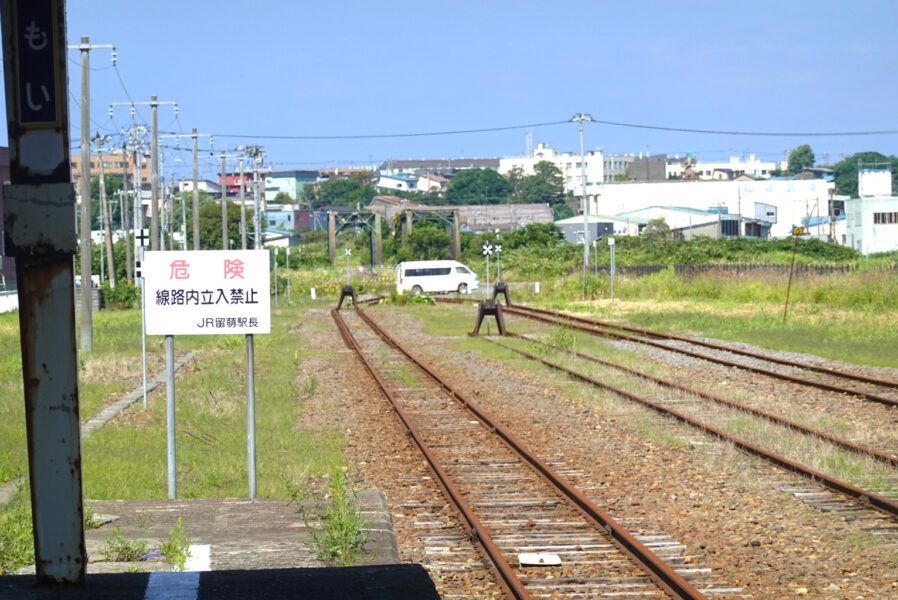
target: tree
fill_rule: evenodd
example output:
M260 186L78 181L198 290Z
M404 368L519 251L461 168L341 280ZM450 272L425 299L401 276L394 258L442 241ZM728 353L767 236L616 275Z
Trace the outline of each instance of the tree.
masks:
M794 175L806 168L813 167L815 160L814 153L809 145L803 144L791 151L788 158L788 163L787 174Z
M111 216L115 216L119 212L118 207L117 193L123 188L122 178L112 175L105 174L104 178L107 203ZM100 218L100 205L99 176L91 179L90 185L92 229L97 230L102 229L102 224ZM110 222L115 223L117 219L111 219Z
M670 239L671 239L671 230L664 217L663 216L650 220L649 222L642 231L642 237L648 241L654 243L662 243Z
M435 260L448 258L448 252L451 242L449 234L441 228L429 222L423 222L418 224L406 238L406 244L399 253L402 260Z
M548 161L540 161L534 165L534 174L530 176L524 176L518 184L519 192L520 203L547 203L553 206L564 203L564 185L562 173L554 164Z
M553 223L532 223L506 234L503 238L503 249L509 250L524 246L555 246L564 240L564 235L560 228Z
M287 193L283 191L278 191L272 201L275 204L293 204L293 198Z
M492 169L465 169L456 174L447 187L446 198L450 205L498 204L506 202L512 191L511 183Z
M313 185L304 186L300 195L301 201L313 210L326 206L347 206L354 207L358 205L367 205L377 193L371 181L371 176L367 173L353 173L350 178L333 177Z
M204 250L222 250L222 230L221 207L219 202L211 202L200 207L200 248ZM228 237L231 243L238 248L240 247L240 208L238 204L233 202L227 202ZM247 247L252 249L254 240L252 235L247 235ZM246 215L247 223L252 223L252 210L247 208Z

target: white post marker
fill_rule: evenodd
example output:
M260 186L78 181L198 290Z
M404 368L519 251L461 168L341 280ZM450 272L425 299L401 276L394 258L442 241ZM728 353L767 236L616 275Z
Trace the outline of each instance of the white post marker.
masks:
M609 237L608 242L610 253L610 305L613 306L614 302L614 287L615 265L615 237Z
M145 252L143 264L146 334L171 337L175 335L245 335L247 339L247 363L252 362L252 335L270 333L270 274L267 250L208 251L185 251ZM255 492L254 386L248 380L247 390L249 486L251 498ZM173 375L166 413L171 416L168 430L170 498L175 496L174 410ZM247 378L253 378L254 365L247 364ZM173 340L165 349L173 355Z
M351 251L350 247L345 249L346 262L347 272L346 281L346 285L349 286L350 284L350 261Z
M275 307L278 308L278 288L277 267L277 263L278 249L276 246L274 249L274 276L275 280L274 284L275 290Z
M495 250L497 257L497 274L496 279L497 285L500 281L501 277L501 255L502 245L496 245Z
M493 249L492 245L488 242L483 245L483 253L486 258L486 282L485 293L488 298L489 295L490 279L489 258L492 253Z

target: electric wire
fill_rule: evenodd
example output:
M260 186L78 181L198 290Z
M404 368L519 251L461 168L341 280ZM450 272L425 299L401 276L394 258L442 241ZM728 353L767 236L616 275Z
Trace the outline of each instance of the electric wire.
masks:
M599 119L593 119L589 122L613 126L675 132L720 135L754 136L763 137L842 137L898 134L898 130L851 131L837 132L775 132L718 130L671 127L630 123L603 120Z

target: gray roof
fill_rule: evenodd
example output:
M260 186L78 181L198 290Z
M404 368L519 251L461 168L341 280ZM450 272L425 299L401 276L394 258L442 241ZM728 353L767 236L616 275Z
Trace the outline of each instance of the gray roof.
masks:
M445 168L461 169L470 168L488 168L499 169L499 158L478 159L452 158L454 159L404 160L390 160L386 161L379 166L377 170L402 169L422 169Z

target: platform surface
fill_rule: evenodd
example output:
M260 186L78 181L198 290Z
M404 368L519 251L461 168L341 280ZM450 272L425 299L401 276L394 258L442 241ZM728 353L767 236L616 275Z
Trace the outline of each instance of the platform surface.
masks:
M439 596L428 574L421 565L407 564L336 568L237 570L203 572L94 574L89 576L85 586L51 587L37 587L33 576L21 575L0 577L0 599L5 600L110 600L114 599L135 600L341 600L439 600Z
M439 597L426 570L419 565L400 563L385 496L378 490L360 491L357 501L363 515L368 540L357 567L326 568L316 559L314 548L310 545L306 522L290 500L252 500L239 498L111 501L88 502L104 526L84 532L88 556L87 580L85 586L37 586L32 565L20 574L0 577L0 600L93 599L199 600L204 599L257 599L435 600ZM179 516L191 544L208 545L209 564L196 572L174 572L155 550L166 541ZM103 559L101 552L109 536L117 527L127 540L146 540L150 553L143 561L111 562Z

